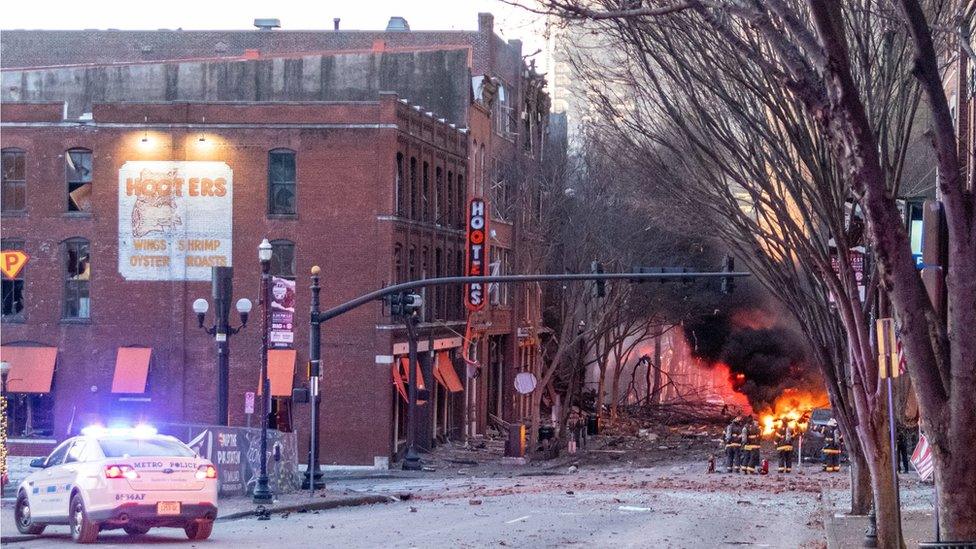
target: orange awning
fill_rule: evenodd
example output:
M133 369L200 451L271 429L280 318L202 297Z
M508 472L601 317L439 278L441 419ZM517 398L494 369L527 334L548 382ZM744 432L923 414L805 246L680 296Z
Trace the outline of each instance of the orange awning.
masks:
M407 391L406 388L409 384L409 378L408 374L409 370L408 365L409 360L408 357L400 357L395 366L393 371L394 381L401 396L406 401L408 401ZM418 361L416 368L416 377L418 390L426 389L422 369ZM422 404L427 401L423 399L418 399L418 404Z
M117 351L117 356L111 391L113 393L141 394L145 392L149 366L152 349L139 347L119 347Z
M0 360L7 362L11 365L7 386L8 392L15 393L48 393L51 389L57 354L57 347L39 347L1 346L0 351Z
M463 391L463 385L458 377L448 351L437 352L435 366L435 376L442 385L450 392L459 392Z
M292 349L274 349L268 351L268 375L270 382L272 397L290 397L292 394L297 351ZM259 377L258 388L258 395L262 394L262 384Z

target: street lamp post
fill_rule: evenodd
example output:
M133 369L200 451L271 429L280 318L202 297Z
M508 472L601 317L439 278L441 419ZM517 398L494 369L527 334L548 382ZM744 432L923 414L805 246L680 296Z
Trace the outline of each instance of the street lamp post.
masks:
M245 327L252 307L251 301L245 298L239 299L236 304L236 309L240 316L241 325L235 328L230 326L229 319L230 303L232 299L232 267L213 267L212 278L212 297L214 304L214 325L208 328L204 327L205 316L209 309L209 303L203 298L196 299L191 306L197 317L199 327L214 337L217 347L218 360L217 369L217 395L216 404L217 408L216 423L220 425L229 425L228 387L229 383L229 338Z
M0 363L0 497L4 496L3 489L8 479L7 456L7 380L11 366L9 362L4 361Z
M270 381L268 377L268 336L270 317L270 264L273 248L267 239L263 239L258 248L258 255L261 268L262 339L261 383L262 387L261 412L262 416L261 433L260 472L253 495L253 503L262 504L272 503L274 497L269 485L267 470L267 453L268 417L270 406Z

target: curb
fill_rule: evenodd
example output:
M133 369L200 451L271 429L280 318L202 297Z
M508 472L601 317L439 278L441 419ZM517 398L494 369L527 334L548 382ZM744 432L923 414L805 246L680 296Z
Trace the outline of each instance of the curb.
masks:
M392 503L402 501L410 496L366 495L364 496L344 498L336 500L328 500L264 507L265 511L271 514L291 512L299 512L359 506L381 503ZM9 535L3 534L2 539L3 544L27 542L35 540L42 540L47 539L42 535L37 536L27 535ZM250 517L258 515L258 508L232 513L217 517L216 521L220 522Z
M402 501L401 497L382 495L367 495L356 497L344 498L336 500L328 500L264 507L262 511L270 514L292 512L298 512L358 506L380 503L390 503ZM218 516L216 521L225 521L256 516L260 513L257 507L253 509Z

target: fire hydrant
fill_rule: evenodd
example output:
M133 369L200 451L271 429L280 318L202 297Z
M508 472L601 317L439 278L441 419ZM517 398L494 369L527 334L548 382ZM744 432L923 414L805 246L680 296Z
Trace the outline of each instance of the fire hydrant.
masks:
M760 474L764 475L768 474L769 470L769 462L767 459L763 459L761 463Z

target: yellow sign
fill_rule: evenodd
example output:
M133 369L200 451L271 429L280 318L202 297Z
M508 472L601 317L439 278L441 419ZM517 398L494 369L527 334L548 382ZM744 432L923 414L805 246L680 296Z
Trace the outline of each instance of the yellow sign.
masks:
M9 279L15 279L21 270L26 264L29 258L27 254L19 250L5 250L0 253L2 256L0 259L0 269Z
M880 378L884 379L889 377L896 378L899 376L899 357L896 340L894 319L890 318L881 318L876 320L877 348L878 352L879 374Z

